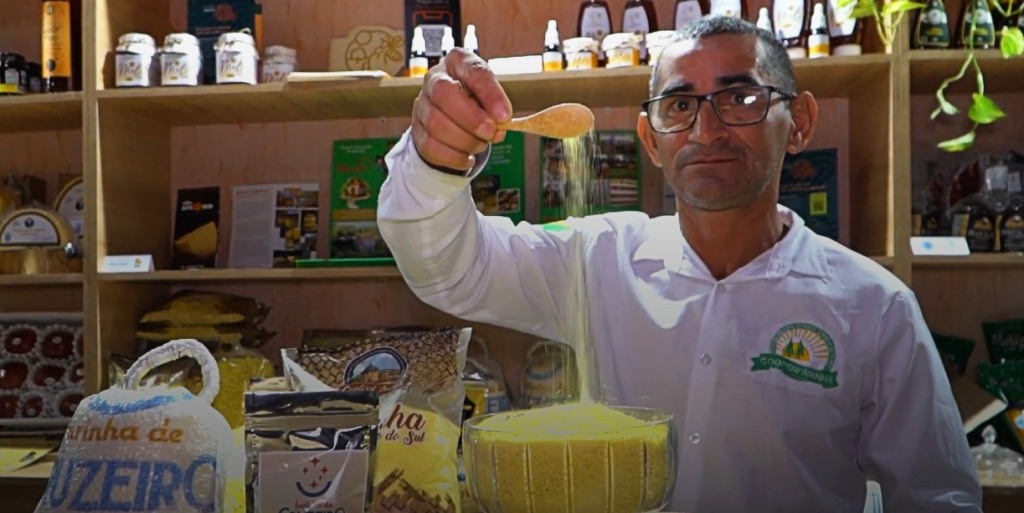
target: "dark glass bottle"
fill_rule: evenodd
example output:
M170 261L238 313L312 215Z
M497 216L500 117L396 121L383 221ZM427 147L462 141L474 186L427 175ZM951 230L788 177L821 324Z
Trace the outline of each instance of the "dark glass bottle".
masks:
M628 0L625 6L623 13L622 31L645 35L658 30L658 26L656 12L655 8L651 0ZM641 63L647 63L648 59L646 45L641 45Z
M81 0L42 0L42 84L44 92L61 92L81 90L82 77L81 68Z
M912 42L912 46L919 49L940 48L949 48L952 44L952 37L946 8L943 0L928 0L926 7L918 12L918 17Z
M577 37L589 37L595 40L600 45L604 37L614 32L610 9L606 0L583 0L580 6L577 23ZM604 66L606 62L605 54L603 50L599 50L599 65Z
M964 4L964 8L962 12L959 34L960 45L965 48L969 47L969 41L971 37L972 19L977 18L973 30L973 49L989 49L995 46L996 40L992 14L988 4L988 0L967 0Z

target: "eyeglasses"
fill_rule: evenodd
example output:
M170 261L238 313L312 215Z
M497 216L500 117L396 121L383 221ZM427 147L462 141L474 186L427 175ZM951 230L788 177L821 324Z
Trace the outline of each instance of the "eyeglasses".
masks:
M765 119L772 104L772 94L784 100L793 100L797 95L784 92L775 86L760 85L728 88L704 95L696 95L681 93L672 93L649 99L642 103L642 107L652 128L658 133L671 133L685 131L694 125L702 102L709 102L718 118L724 124L730 126L742 126L760 123Z

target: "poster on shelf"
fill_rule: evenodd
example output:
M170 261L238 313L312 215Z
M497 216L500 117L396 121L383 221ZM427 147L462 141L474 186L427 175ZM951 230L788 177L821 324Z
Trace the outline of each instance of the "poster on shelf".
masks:
M319 220L319 185L315 183L241 185L233 188L232 205L232 226L230 242L229 268L293 268L297 259L315 258Z
M380 235L376 220L379 192L389 173L384 158L399 138L366 138L334 140L331 183L330 238L330 259L355 258L389 258L391 254ZM471 192L478 210L486 215L507 216L516 224L525 218L525 149L523 133L509 132L504 141L493 145L486 165L470 184Z
M220 187L202 187L179 189L177 193L171 261L173 269L195 269L216 268L219 242L220 202Z
M642 201L641 164L639 140L634 131L620 130L596 131L593 139L585 141L581 153L591 162L581 163L592 174L587 203L591 214L597 214L618 211L641 210ZM541 147L541 192L542 196L540 214L542 223L558 221L566 218L565 207L570 190L567 186L565 148L561 140L541 137L540 141Z
M376 216L379 192L388 174L385 156L400 138L370 138L337 140L333 142L330 200L330 258L390 258L391 254L381 236L376 221Z

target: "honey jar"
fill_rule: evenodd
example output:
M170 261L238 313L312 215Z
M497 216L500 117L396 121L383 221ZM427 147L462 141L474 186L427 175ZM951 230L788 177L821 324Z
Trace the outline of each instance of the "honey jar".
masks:
M605 37L602 44L603 49L606 55L607 61L606 68L612 68L636 66L640 65L641 45L643 40L643 36L639 34L629 33L614 33Z
M589 37L577 37L563 40L563 49L566 59L568 70L581 70L598 68L599 45L597 41Z

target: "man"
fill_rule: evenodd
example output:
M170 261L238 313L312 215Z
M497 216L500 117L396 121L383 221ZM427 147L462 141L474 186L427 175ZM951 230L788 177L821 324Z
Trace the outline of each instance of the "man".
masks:
M956 405L934 345L912 291L872 261L810 231L795 213L777 205L779 176L785 153L803 151L813 135L818 113L813 95L797 92L792 66L783 47L769 33L731 18L704 18L666 49L652 75L650 94L636 127L647 151L677 195L678 215L651 219L639 212L592 216L576 230L554 230L482 216L474 209L467 184L486 162L489 143L504 138L495 125L510 118L511 105L484 62L466 52L454 52L428 74L414 108L411 130L388 156L391 175L382 192L378 216L381 231L410 287L425 302L462 318L505 326L546 338L564 340L570 320L565 318L570 265L586 265L592 339L608 394L617 402L673 411L679 434L679 473L671 510L691 512L859 512L864 509L866 480L880 483L886 512L980 512L981 492ZM583 262L571 262L570 239L584 237L588 248Z

